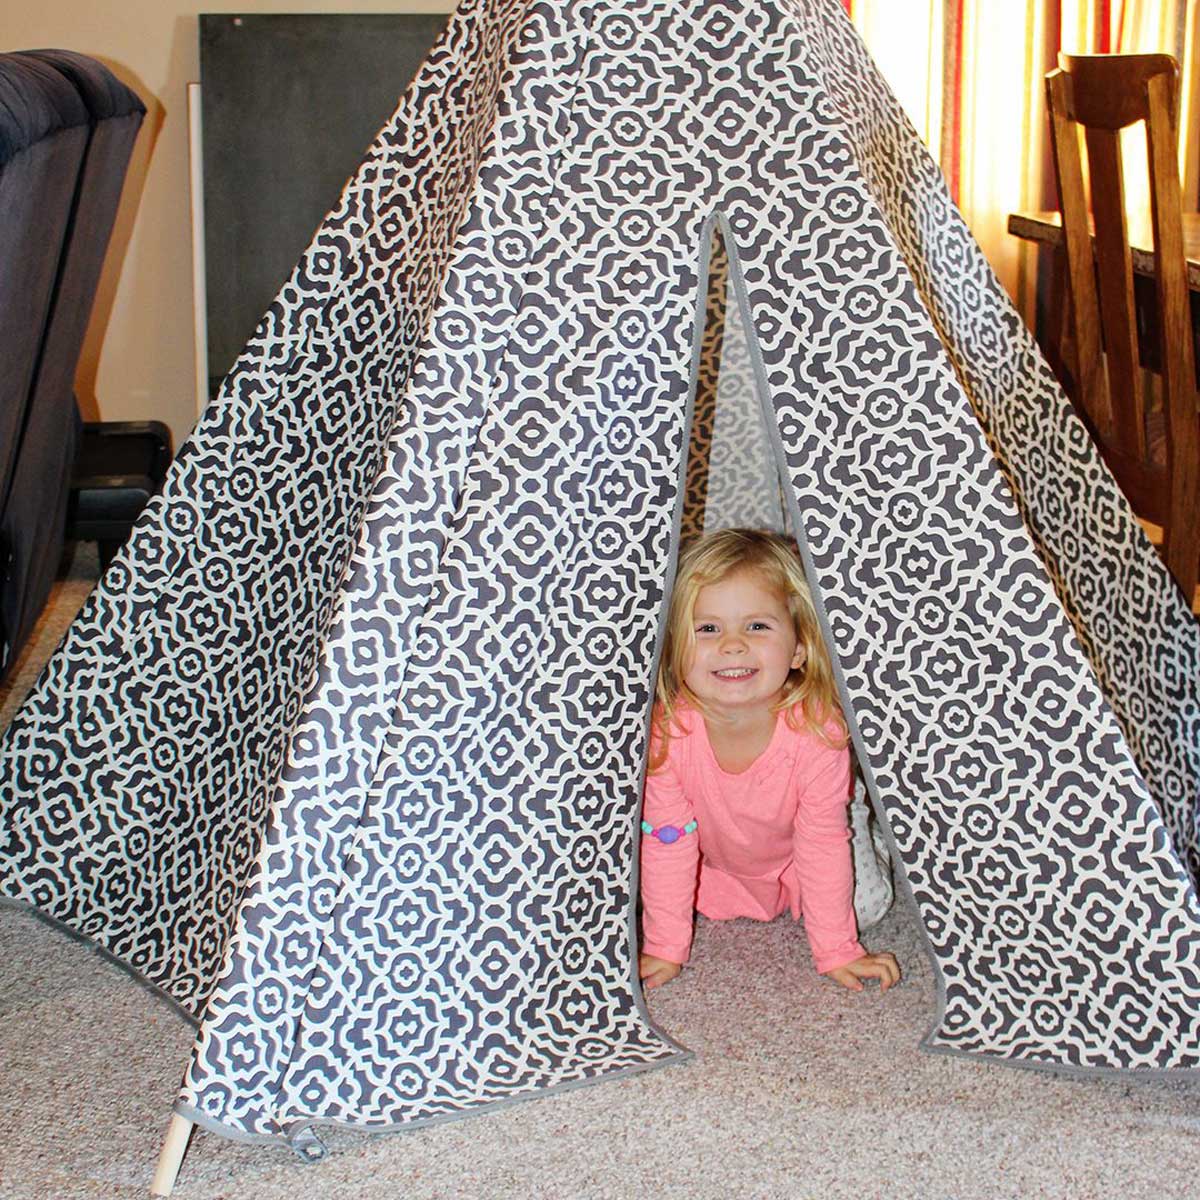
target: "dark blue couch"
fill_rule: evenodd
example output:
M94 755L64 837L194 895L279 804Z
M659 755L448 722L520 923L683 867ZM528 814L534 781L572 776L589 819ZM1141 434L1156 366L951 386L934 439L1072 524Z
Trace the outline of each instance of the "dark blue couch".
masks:
M45 603L61 553L69 489L80 436L80 420L73 390L73 380L132 148L146 110L138 97L96 61L70 52L46 50L0 55L0 676L7 672Z

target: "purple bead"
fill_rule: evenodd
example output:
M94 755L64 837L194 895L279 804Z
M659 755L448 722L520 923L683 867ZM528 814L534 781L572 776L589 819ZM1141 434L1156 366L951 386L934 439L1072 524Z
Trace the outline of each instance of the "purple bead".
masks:
M684 832L676 826L667 825L660 828L657 832L657 836L661 842L668 845L673 843L679 839Z

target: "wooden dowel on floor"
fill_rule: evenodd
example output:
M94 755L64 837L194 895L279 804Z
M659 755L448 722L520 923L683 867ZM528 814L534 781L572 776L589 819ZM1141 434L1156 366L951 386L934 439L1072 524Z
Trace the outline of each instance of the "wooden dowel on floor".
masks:
M151 1188L151 1197L155 1200L164 1200L171 1195L194 1127L193 1122L177 1114L171 1119L159 1157Z

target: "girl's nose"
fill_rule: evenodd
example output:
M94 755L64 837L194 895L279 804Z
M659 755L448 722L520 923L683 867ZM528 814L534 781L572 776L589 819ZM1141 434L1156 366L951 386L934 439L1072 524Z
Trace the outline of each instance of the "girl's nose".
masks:
M730 632L723 637L720 648L723 653L736 653L744 651L746 647L746 643L744 638L740 632Z

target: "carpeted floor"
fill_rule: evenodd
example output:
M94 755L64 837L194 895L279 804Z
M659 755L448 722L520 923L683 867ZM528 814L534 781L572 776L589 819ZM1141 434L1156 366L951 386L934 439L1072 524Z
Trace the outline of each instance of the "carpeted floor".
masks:
M801 929L787 922L700 923L693 967L653 999L658 1021L697 1053L691 1062L411 1133L371 1137L347 1131L323 1132L332 1152L323 1163L309 1167L285 1149L245 1147L201 1131L193 1140L175 1194L181 1200L334 1200L490 1198L576 1200L675 1197L885 1197L889 1200L995 1200L1001 1198L1183 1200L1200 1194L1200 1086L1177 1081L1073 1080L921 1053L916 1049L933 1013L934 981L913 915L900 907L867 939L873 948L893 948L906 970L905 983L887 995L844 993L813 973ZM24 1200L145 1197L192 1031L170 1008L90 949L21 912L0 909L0 1197ZM0 689L0 723L4 723L95 578L95 559L78 554L7 694Z

